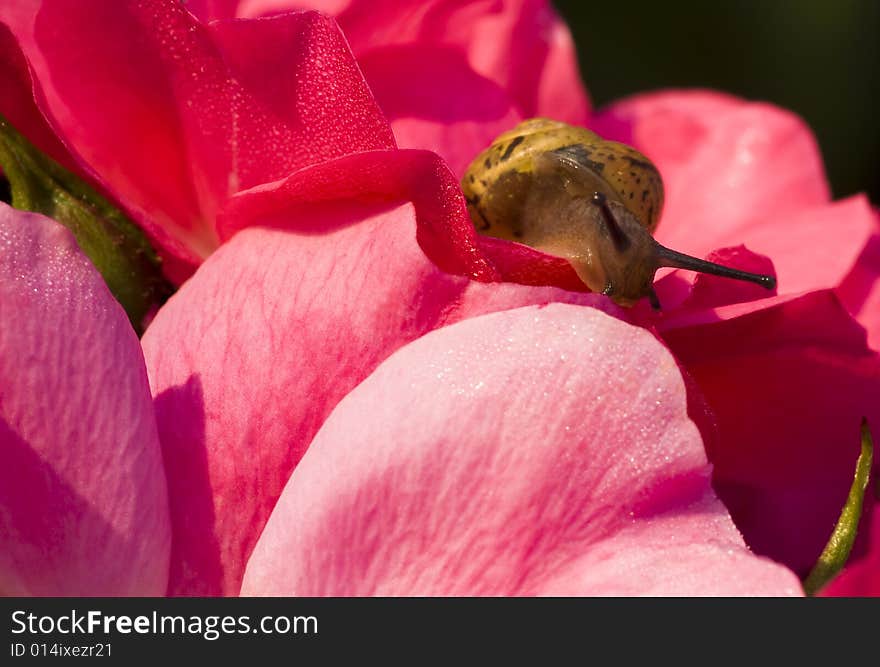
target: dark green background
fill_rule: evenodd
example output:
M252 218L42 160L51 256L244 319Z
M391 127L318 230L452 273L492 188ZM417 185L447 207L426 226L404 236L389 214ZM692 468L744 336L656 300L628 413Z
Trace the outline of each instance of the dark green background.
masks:
M670 87L710 87L752 99L768 101L795 111L809 123L819 140L835 198L866 191L875 205L880 203L880 0L685 0L629 1L553 0L571 27L578 49L583 77L596 107L632 93Z

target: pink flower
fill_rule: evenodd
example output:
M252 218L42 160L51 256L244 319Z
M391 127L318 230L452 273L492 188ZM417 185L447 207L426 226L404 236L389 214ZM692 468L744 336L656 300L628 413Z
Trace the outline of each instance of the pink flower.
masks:
M358 62L333 22L315 13L283 13L268 20L203 23L166 2L25 2L0 12L18 42L0 41L20 101L33 74L35 100L47 122L33 122L44 147L93 177L148 230L169 255L200 267L159 313L142 341L164 460L172 535L169 594L237 594L247 567L246 593L788 593L797 585L790 572L749 554L711 490L696 422L715 470L715 485L751 547L799 570L811 564L840 509L854 466L859 418L880 416L866 398L880 380L876 357L835 295L877 224L863 199L831 205L813 139L798 121L772 108L705 93L672 93L628 100L589 120L610 138L628 140L658 162L669 192L659 240L696 255L719 251L732 264L776 265L781 291L774 297L719 280L666 275L657 284L666 311L657 318L643 307L624 313L600 296L562 290L580 286L567 263L514 244L475 237L453 171L426 147L439 152L457 172L497 131L535 113L587 120L567 33L543 2L512 3L497 13L483 5L424 3L424 12L368 12L355 0L337 14ZM191 3L207 17L234 15L235 3ZM639 326L656 330L686 370L684 384L663 347ZM67 386L47 397L63 416ZM241 5L243 13L278 8L256 2ZM450 353L449 370L430 365ZM534 44L513 38L521 25ZM559 301L578 305L519 309ZM807 367L813 381L794 375Z
M274 571L290 548L272 549L273 541L291 539L282 516L291 510L291 494L304 494L315 515L296 524L319 533L305 547L323 575L307 579L318 593L623 594L796 594L800 585L790 571L750 554L709 485L709 470L696 428L686 415L684 385L672 358L650 334L591 309L554 305L544 309L520 309L476 319L433 333L388 361L334 413L300 475L313 475L304 485L292 478L251 563L252 593L289 593L289 568ZM0 381L24 390L3 401L0 441L7 463L1 499L4 512L2 579L5 594L162 594L168 577L169 526L164 477L143 365L127 318L66 231L50 220L0 205L0 236L11 251L0 262L0 296L19 326L0 332ZM632 414L645 423L638 429L604 408L642 392L651 406ZM544 423L529 416L552 407L560 419ZM202 518L176 505L173 492L170 507L178 517ZM173 483L175 453L166 447L169 480ZM354 456L358 462L344 473L336 459ZM345 419L355 420L357 443L350 440ZM509 435L495 426L510 413ZM338 558L358 544L357 558ZM190 483L198 488L200 470L194 469ZM338 565L328 569L319 562L330 557ZM210 538L198 522L190 528ZM524 391L507 396L518 382Z
M755 286L672 272L657 284L665 314L655 319L644 306L632 314L633 321L656 328L692 376L710 410L708 418L694 405L715 470L715 484L753 549L785 562L805 575L823 547L848 489L858 448L858 426L862 415L880 423L880 410L871 399L880 383L880 364L833 291L840 285L850 285L859 274L862 292L877 284L861 256L878 224L863 196L832 204L821 160L812 135L798 118L767 105L746 103L728 96L696 91L642 96L615 105L592 118L591 125L605 136L635 145L657 162L666 183L667 203L658 238L667 245L702 257L718 249L717 259L753 270L769 268L767 262L744 248L771 258L780 281L779 296L771 298ZM467 237L467 229L455 227L453 232L431 235L438 242L421 245L439 265L448 253L443 241L450 237L475 245L498 276L519 282L576 288L579 284L567 264L507 243ZM278 196L265 192L237 198L230 208L238 226L252 225L252 216L287 218L289 198L300 185L280 184ZM477 313L554 298L576 299L511 289L491 305L479 306ZM424 142L454 162L462 144L457 136L444 148L430 131ZM366 33L355 1L337 15L347 28ZM241 3L238 14L277 10L283 3ZM382 32L354 44L365 51L381 50ZM389 31L384 38L398 43L414 35L439 31ZM479 303L488 290L474 283L465 290L482 296L460 299L466 304ZM484 144L474 144L466 153L472 155ZM470 315L452 312L450 321ZM428 215L419 216L423 233ZM872 309L862 308L863 323ZM401 21L418 23L410 15Z
M750 285L725 284L710 277L698 277L690 291L674 283L683 279L674 275L661 279L657 289L663 303L680 304L654 323L667 343L696 381L717 422L717 435L705 435L707 450L715 468L715 486L752 548L806 574L824 545L848 491L859 450L859 424L862 416L880 425L880 408L873 399L880 382L880 359L865 343L865 334L840 303L834 289L850 281L859 257L877 229L877 218L862 195L832 204L813 137L798 119L770 107L711 94L691 93L640 97L614 106L594 120L600 130L635 144L656 160L667 184L668 202L658 234L661 242L697 255L739 243L772 259L779 279L779 296L746 302L761 295ZM703 235L686 231L705 228Z
M68 232L57 223L38 215L19 212L0 202L0 314L0 453L0 590L5 595L99 596L110 595L161 595L167 586L171 537L166 484L156 426L142 354L127 317Z
M236 231L237 214L215 215L231 192L307 167L311 171L290 178L306 190L307 200L333 199L332 212L314 206L322 226L333 225L346 192L394 201L417 198L427 211L419 235L428 241L452 227L466 240L439 252L438 262L456 271L493 277L493 269L473 254L473 231L464 214L454 177L436 156L423 152L394 152L392 137L335 25L316 14L289 14L267 21L201 25L172 3L77 4L32 2L5 9L4 17L18 43L7 48L18 81L35 80L16 89L21 96L33 85L37 105L84 173L93 175L167 250L191 262ZM188 374L181 386L161 387L162 377L175 376L175 364L155 373L156 412L172 420L161 425L172 504L178 509L170 591L237 592L245 560L293 467L330 408L392 350L438 325L445 297L460 292L468 281L441 273L416 246L392 239L406 257L423 267L402 284L397 299L401 309L382 342L380 329L363 328L364 352L350 340L340 351L323 344L314 357L328 363L342 360L340 354L364 356L325 395L309 393L307 383L275 402L279 411L299 395L304 422L270 416L260 442L233 470L228 482L222 475L224 442L234 443L237 460L253 426L246 396L239 408L224 404L209 373ZM267 359L254 348L247 356L263 364L247 382L257 387L273 366L282 371L258 392L271 394L301 366L301 360ZM332 255L310 256L329 236L296 244L317 277L321 261L334 270ZM248 484L256 487L244 511L230 517L227 493L238 495ZM407 302L425 301L423 316L411 326L401 326ZM289 316L310 320L305 300ZM338 321L337 315L311 330L318 343L324 327ZM211 556L206 564L187 552L192 547ZM369 241L367 223L349 231ZM288 72L281 86L265 73ZM251 322L228 332L248 337ZM354 207L359 219L370 215L360 202ZM380 325L369 312L363 317L364 325ZM174 343L175 353L187 354L183 340ZM200 429L206 433L205 451L200 450ZM246 57L259 45L260 60ZM197 329L198 313L186 316ZM215 444L214 434L229 427ZM411 227L411 215L399 220ZM182 411L186 420L172 421ZM175 322L173 309L165 320Z

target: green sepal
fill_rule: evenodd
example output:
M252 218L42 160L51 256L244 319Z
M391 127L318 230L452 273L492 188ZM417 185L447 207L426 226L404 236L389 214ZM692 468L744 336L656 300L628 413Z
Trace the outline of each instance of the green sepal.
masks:
M61 223L73 233L80 247L101 274L113 295L124 308L138 336L143 333L145 317L169 297L174 290L161 274L161 261L144 234L135 224L84 181L39 151L0 115L0 165L10 185L12 206L17 209L41 213Z
M805 592L809 595L814 595L833 579L846 563L856 538L865 492L868 485L872 465L873 451L873 443L866 419L862 419L861 428L861 451L856 464L854 479L838 521L822 553L803 584Z

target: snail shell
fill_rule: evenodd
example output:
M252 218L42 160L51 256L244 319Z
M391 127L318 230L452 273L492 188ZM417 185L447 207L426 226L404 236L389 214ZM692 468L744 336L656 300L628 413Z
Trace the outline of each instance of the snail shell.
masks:
M657 169L648 158L626 144L605 140L589 130L541 117L525 121L501 135L472 161L461 182L472 221L480 234L518 242L568 260L586 286L611 297L617 304L629 306L646 295L659 308L652 284L655 271L663 265L691 269L754 282L769 288L775 287L775 278L723 267L667 249L652 239L663 207L663 181Z

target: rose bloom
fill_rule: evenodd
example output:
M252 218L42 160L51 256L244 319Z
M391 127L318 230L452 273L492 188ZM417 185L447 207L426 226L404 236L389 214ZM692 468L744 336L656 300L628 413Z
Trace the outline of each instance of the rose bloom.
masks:
M825 544L853 479L861 417L878 424L878 220L863 196L832 203L815 140L799 119L777 108L706 91L673 91L637 96L592 113L579 81L570 36L546 2L235 2L33 0L0 8L0 112L45 152L92 181L145 229L180 289L156 314L140 343L101 279L63 228L42 216L1 208L0 444L7 462L0 474L0 591L17 595L793 595ZM657 238L663 245L743 269L777 273L779 291L672 270L657 275L661 314L642 303L626 311L583 289L568 263L514 243L476 236L457 182L470 159L502 131L536 114L586 126L648 154L664 176L667 199ZM874 495L870 491L852 563L827 590L849 596L880 593Z

